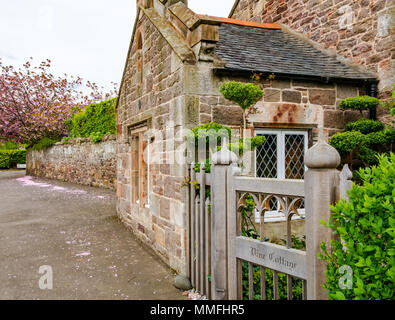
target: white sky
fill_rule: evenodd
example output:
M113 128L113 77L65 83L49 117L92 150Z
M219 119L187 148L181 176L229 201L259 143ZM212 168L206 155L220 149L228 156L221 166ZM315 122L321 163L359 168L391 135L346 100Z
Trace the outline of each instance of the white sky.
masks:
M56 74L65 74L78 76L107 87L111 81L120 83L136 13L135 0L7 0L0 0L0 56L4 63L19 66L31 56L37 63L47 58L52 61L52 71ZM189 7L197 13L227 17L233 5L234 0L189 0Z

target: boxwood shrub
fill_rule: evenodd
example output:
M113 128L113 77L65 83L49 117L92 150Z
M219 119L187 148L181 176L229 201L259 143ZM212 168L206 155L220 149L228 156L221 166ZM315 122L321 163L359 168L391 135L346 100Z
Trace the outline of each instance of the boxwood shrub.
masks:
M322 223L332 229L336 236L343 240L344 246L340 240L332 240L330 250L327 243L322 243L320 256L327 264L326 274L327 280L324 286L327 290L331 299L380 300L384 299L393 300L395 296L395 167L395 156L392 152L389 156L379 156L379 165L359 170L359 175L362 180L362 185L354 184L352 188L348 193L349 197L349 203L343 200L331 207L332 215L329 222ZM341 266L349 268L348 275L350 282L343 282Z
M338 133L332 136L329 141L329 144L335 148L340 154L343 157L347 156L350 153L357 148L359 148L366 140L365 135L358 131L347 131L349 132Z
M377 121L369 119L361 119L356 121L347 123L345 127L346 131L358 131L364 134L367 134L380 131L384 129L384 124L379 121Z
M374 109L378 106L380 102L377 98L365 95L366 96L360 96L347 98L342 100L340 103L339 107L342 109L346 109L357 110L361 111L364 110Z

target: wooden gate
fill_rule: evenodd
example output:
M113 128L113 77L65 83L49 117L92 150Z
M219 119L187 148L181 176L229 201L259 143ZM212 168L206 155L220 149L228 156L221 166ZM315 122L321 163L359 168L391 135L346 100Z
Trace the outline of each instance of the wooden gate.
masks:
M322 226L321 220L328 221L330 214L330 206L341 198L346 198L346 191L352 184L350 180L352 176L346 166L341 173L336 169L340 163L340 157L337 151L321 140L305 154L305 164L308 169L305 174L305 180L270 179L240 176L236 155L225 148L211 156L213 163L210 174L205 173L203 165L197 173L192 165L190 169L190 185L187 227L187 248L188 274L195 288L210 299L221 300L225 299L268 298L268 289L272 300L284 298L284 284L286 288L285 296L288 299L327 299L327 292L321 287L325 280L325 263L317 258L317 254L323 241L327 242L334 237L331 230ZM283 243L270 243L265 236L265 215L272 210L282 213L285 221L286 231ZM305 248L294 248L295 242L292 236L292 219L305 210L306 242ZM245 227L245 207L261 219L258 225L251 221L254 232Z
M228 234L235 239L229 243L228 254L229 292L229 299L243 299L242 273L243 263L248 266L248 296L250 300L254 300L254 277L260 277L259 286L259 297L263 300L267 299L266 280L267 274L272 275L272 299L279 300L279 273L286 275L287 291L287 299L293 299L292 283L297 279L301 280L302 298L306 300L306 251L292 249L292 219L304 205L304 181L298 180L281 180L234 176L229 178L228 191L228 212L234 212L238 214L228 216L228 231L237 230L232 234ZM286 222L286 236L284 246L275 243L265 242L265 213L271 211L273 207L283 214ZM254 204L254 208L260 217L260 222L256 239L247 236L242 227L242 220L247 218L242 216L242 212L246 207L246 202L248 198ZM255 272L255 266L259 267L259 271ZM265 269L272 270L268 273Z

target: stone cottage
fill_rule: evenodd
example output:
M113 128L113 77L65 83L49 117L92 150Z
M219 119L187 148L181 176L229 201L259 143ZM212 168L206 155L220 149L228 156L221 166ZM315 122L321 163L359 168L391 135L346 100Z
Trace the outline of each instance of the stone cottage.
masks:
M275 78L265 89L265 95L248 118L249 125L256 135L264 135L267 141L256 153L254 175L262 177L302 179L304 172L304 153L320 134L326 138L343 128L345 122L360 117L359 113L339 110L338 104L341 99L360 94L376 94L378 80L374 72L370 72L321 46L304 35L288 28L285 24L265 23L250 14L260 10L267 1L237 1L232 12L233 16L242 20L197 15L188 8L187 1L167 0L138 0L137 16L122 81L117 109L117 210L120 217L139 239L148 245L174 269L183 274L186 270L186 188L182 188L184 178L187 174L187 165L172 162L176 152L165 152L163 148L175 150L184 143L182 130L212 121L238 128L242 123L242 114L239 108L223 98L218 90L222 82L232 80L248 82L253 72L262 73L263 77L274 74ZM153 129L163 133L164 143L161 150L155 147L156 138L146 134ZM161 160L152 164L147 159L147 149L150 156L155 156Z
M229 18L265 23L280 23L286 25L293 30L302 34L326 48L344 57L357 64L365 66L369 70L375 73L380 81L378 85L380 98L387 98L391 93L392 88L395 83L395 59L393 54L395 39L394 19L395 15L395 0L362 0L358 1L344 0L236 0ZM385 120L387 113L381 108L377 109L379 120Z

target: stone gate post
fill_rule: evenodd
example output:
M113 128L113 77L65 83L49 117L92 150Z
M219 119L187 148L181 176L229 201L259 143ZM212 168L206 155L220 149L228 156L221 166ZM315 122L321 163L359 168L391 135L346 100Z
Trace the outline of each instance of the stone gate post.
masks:
M320 246L323 241L327 242L334 237L331 229L325 227L321 224L321 220L328 221L331 213L329 206L337 201L336 192L336 186L338 185L339 173L336 169L339 165L341 161L339 153L332 147L325 142L321 140L306 152L305 163L308 169L305 175L305 199L306 221L306 243L307 265L307 300L326 300L328 297L326 290L321 286L326 280L325 272L326 266L324 261L318 259L317 254L320 250Z
M228 290L227 243L228 239L227 235L228 231L227 220L227 201L228 171L232 169L232 164L236 164L238 160L236 154L227 149L227 139L223 139L222 147L220 151L213 154L212 159L211 178L212 226L212 232L211 249L212 255L211 278L212 300L223 300L228 299Z

